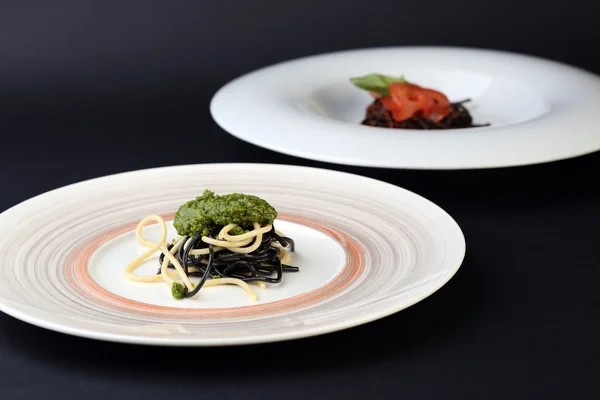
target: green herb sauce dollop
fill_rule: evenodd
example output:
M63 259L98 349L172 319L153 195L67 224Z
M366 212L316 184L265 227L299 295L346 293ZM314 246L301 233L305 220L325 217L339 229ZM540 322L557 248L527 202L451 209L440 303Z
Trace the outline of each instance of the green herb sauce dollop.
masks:
M243 225L259 222L262 226L272 224L277 215L276 210L264 200L256 196L237 193L225 195L215 195L211 190L205 190L203 195L187 202L181 206L175 215L174 225L179 235L193 236L197 234L208 235L210 228L215 225L224 226L232 223ZM237 227L230 234L239 234L244 233L244 229Z

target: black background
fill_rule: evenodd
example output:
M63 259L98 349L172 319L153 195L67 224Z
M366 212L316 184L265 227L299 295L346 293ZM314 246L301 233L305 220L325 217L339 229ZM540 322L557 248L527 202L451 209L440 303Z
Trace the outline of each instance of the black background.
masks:
M600 73L597 26L600 2L588 1L373 0L353 3L328 1L219 1L36 1L0 1L0 181L2 210L39 193L84 179L146 167L193 163L246 161L308 165L343 170L382 179L422 194L446 209L463 228L468 242L466 262L453 280L430 298L400 313L368 325L320 337L284 343L221 349L186 349L152 348L97 342L46 331L0 314L0 395L13 399L60 393L64 399L191 397L301 399L308 397L381 398L595 398L599 392L592 379L597 377L600 361L598 312L600 193L597 177L600 154L543 165L482 171L410 171L344 167L285 156L246 144L224 133L212 120L207 106L218 87L240 74L276 62L326 51L385 45L450 45L492 48L532 54L566 62ZM198 143L179 148L171 143Z

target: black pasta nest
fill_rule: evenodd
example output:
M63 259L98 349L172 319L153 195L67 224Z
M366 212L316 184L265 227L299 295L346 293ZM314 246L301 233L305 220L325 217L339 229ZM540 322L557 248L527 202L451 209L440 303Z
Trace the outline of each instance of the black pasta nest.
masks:
M193 276L202 278L196 285L193 291L188 292L185 288L185 297L191 297L197 293L207 279L234 278L247 282L258 281L269 283L281 283L284 272L298 272L300 268L281 263L280 248L272 246L272 242L276 241L289 252L295 252L295 241L288 237L282 237L277 234L273 225L270 231L263 234L260 246L255 250L249 253L237 253L226 249L219 251L214 251L214 246L203 242L201 233L193 237L188 244L181 247L174 255L179 262L188 277ZM218 225L211 228L208 236L215 239L223 227ZM192 249L204 249L209 248L209 254L194 256L190 254ZM161 268L165 255L161 254L159 258L159 267L157 274L161 274ZM174 269L173 263L169 263L168 268ZM173 245L167 245L168 250L172 249ZM251 229L251 225L244 228Z
M420 115L415 115L410 119L402 121L396 121L393 117L392 113L384 107L378 98L372 104L368 106L365 119L361 123L362 125L391 128L404 129L430 130L453 129L487 126L491 124L473 124L473 120L470 114L463 104L471 100L469 99L459 102L451 103L451 113L439 122L432 121Z

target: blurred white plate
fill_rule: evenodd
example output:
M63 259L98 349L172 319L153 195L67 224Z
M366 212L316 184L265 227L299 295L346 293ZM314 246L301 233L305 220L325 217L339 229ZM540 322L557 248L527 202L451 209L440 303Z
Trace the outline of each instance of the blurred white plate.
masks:
M207 164L145 170L100 178L72 185L35 197L0 214L0 310L30 323L61 332L90 338L139 344L213 346L279 341L327 333L372 321L403 309L427 297L447 282L459 268L465 252L465 242L461 230L451 217L433 203L399 187L367 178L339 172L292 166L249 164ZM206 187L218 193L239 192L252 193L268 200L280 212L275 226L296 240L296 252L292 264L300 267L300 272L286 274L282 283L257 290L258 302L252 302L238 287L205 287L192 299L174 300L165 282L148 283L130 282L123 277L124 266L139 254L134 231L139 220L150 214L161 214L169 220L181 204L203 192ZM156 273L157 261L142 266L146 274ZM143 234L150 237L159 233L150 225Z
M595 75L573 67L539 58L496 51L455 48L406 47L348 51L314 56L282 63L244 75L221 88L212 99L211 110L214 119L224 130L241 139L272 150L309 159L344 164L376 167L430 169L457 169L503 167L540 163L578 156L600 149L600 79ZM348 78L375 72L397 76L403 74L410 81L442 91L453 101L471 98L472 102L466 104L476 123L492 123L490 127L442 131L426 131L379 128L359 125L372 99L368 93L353 86Z

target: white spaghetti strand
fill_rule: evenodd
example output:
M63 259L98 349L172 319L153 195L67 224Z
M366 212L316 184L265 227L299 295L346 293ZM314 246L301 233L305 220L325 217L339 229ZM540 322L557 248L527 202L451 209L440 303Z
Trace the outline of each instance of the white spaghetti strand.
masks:
M241 247L229 248L229 250L234 252L236 253L247 254L252 252L256 250L260 247L262 240L263 233L258 233L255 237L255 239L254 244L248 247ZM255 231L259 232L260 230L260 226L257 222L253 223L254 228L255 228L253 232Z
M150 257L159 249L165 256L165 260L170 261L174 266L188 289L191 290L193 286L177 259L168 251L166 243L167 235L167 231L166 224L163 218L157 215L152 215L143 219L136 227L136 235L138 243L149 248L145 253L139 256L129 263L125 270L125 276L131 280L141 282L155 282L163 280L173 282L167 273L163 274L161 269L161 275L155 275L141 276L133 274L133 271L141 265L146 259ZM158 242L152 242L143 237L142 232L143 228L152 221L157 222L161 230L161 236Z
M223 227L217 236L218 239L221 240L228 240L230 239L225 239L224 235L239 225L237 224L231 223L233 224L229 224ZM238 239L235 240L239 240L239 237Z
M188 290L192 291L194 287L192 283L189 279L180 263L167 249L166 245L165 243L161 249L165 255L165 259L168 259L175 268Z
M169 277L168 267L170 260L165 256L162 263L161 268L161 275L164 280L171 286L174 280ZM186 240L187 236L183 236L178 239L169 252L172 255L176 253Z
M256 286L261 289L266 289L267 287L266 283L265 283L261 281L250 281L252 282L248 282L248 283ZM189 271L192 272L198 272L200 271L197 267L191 266L193 267L189 267ZM217 278L220 279L226 279L224 278ZM234 278L229 278L232 279L236 279ZM209 285L210 286L213 284Z
M227 241L234 242L252 238L257 236L259 234L263 234L268 232L272 230L272 225L267 225L261 228L258 224L254 225L254 229L248 232L238 235L229 235L229 232L233 229L239 225L235 224L229 224L222 229L218 235L219 239L223 239Z
M267 287L266 283L265 283L261 281L252 281L248 283L255 285L261 289L266 289Z
M272 247L275 247L284 250L289 251L291 249L291 245L285 246L285 247L280 244L280 243L276 241L272 241L271 244Z
M287 251L282 249L281 251L280 249L280 259L282 264L289 264L291 261L291 254Z
M233 248L247 245L251 243L253 239L248 239L240 241L235 242L231 242L223 240L220 240L205 236L203 236L202 241L208 244L225 248L229 249Z
M281 249L280 256L282 263L286 264L290 262L291 260L291 252L292 246L288 241L286 246L283 246L279 241L275 240L271 241L271 246L274 247ZM275 234L279 236L281 238L285 238L286 236L285 234L277 230L275 230ZM283 257L287 257L285 261L284 261Z
M165 222L163 218L157 215L150 215L139 222L136 228L136 236L139 243L149 248L148 251L137 257L126 266L124 273L125 277L131 280L141 282L155 282L164 279L159 275L140 276L133 273L145 260L153 255L165 242L167 238L167 230ZM152 242L146 239L142 235L142 229L151 222L153 221L158 223L161 229L161 236L158 242Z
M208 287L229 284L233 284L238 286L245 290L247 294L252 301L257 301L258 299L257 295L253 290L247 283L240 279L232 278L220 278L216 279L210 279L205 282L204 287Z
M253 238L256 244L256 239L259 235L262 241L262 234L272 231L272 224L261 228L259 223L253 223L254 229L241 235L230 235L227 233L239 225L235 224L230 224L221 229L217 237L221 239L215 239L205 236L201 239L206 243L223 247L236 252L242 253L246 251L236 251L235 249L241 248L253 242ZM260 240L258 246L260 245Z

